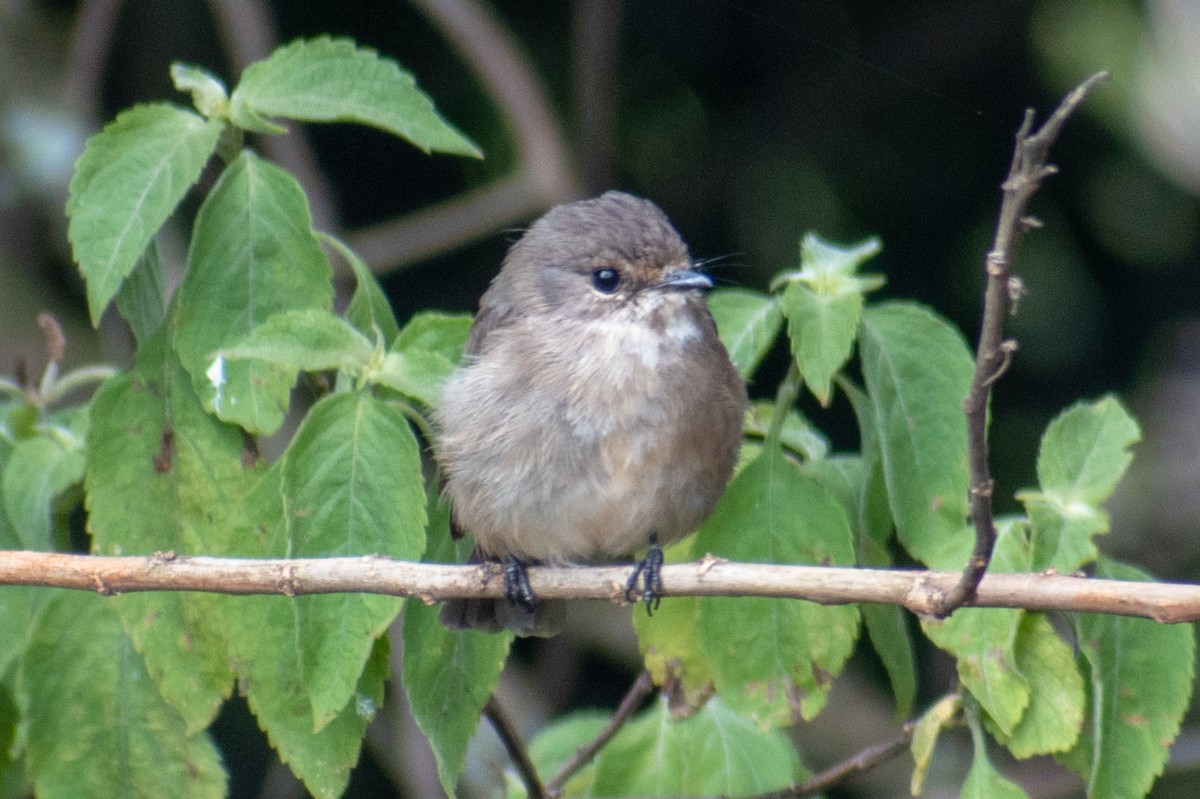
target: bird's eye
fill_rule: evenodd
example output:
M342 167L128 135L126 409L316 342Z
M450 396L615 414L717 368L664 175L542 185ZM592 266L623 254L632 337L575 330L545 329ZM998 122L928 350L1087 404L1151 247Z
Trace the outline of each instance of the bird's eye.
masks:
M611 294L616 291L620 283L621 278L620 274L617 270L610 268L604 268L593 271L592 275L592 283L595 289L605 294Z

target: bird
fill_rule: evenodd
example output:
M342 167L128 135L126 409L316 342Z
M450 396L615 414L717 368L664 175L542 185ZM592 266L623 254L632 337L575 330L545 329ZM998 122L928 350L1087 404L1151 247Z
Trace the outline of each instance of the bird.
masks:
M434 419L443 495L450 503L453 534L471 533L474 544L472 562L499 561L504 567L505 599L451 599L442 607L441 622L451 629L509 630L520 635L554 635L562 625L562 607L535 597L525 569L530 564L562 565L610 560L645 551L628 580L627 599L645 601L648 613L660 601L662 548L694 532L713 510L731 478L741 443L747 389L720 339L705 296L714 281L697 268L678 232L654 202L613 190L599 197L555 206L534 222L509 250L498 273L482 297L465 346L463 362L446 382Z

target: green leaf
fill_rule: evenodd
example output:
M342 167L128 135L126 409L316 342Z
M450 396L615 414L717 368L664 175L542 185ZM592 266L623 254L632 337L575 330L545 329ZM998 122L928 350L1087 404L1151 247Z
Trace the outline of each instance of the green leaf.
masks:
M358 46L349 39L320 37L307 40L297 40L276 50L268 59L252 64L245 71L231 98L231 115L235 123L252 130L262 130L263 117L279 117L314 122L353 122L373 126L403 138L426 152L435 151L479 157L481 152L465 137L439 116L429 98L416 87L414 78L390 59L380 57L374 50Z
M923 713L915 727L910 749L914 759L914 768L910 785L911 796L917 796L921 794L927 772L933 756L936 744L942 730L948 727L957 719L962 708L962 698L957 692L943 697Z
M806 384L823 406L828 406L831 398L832 380L849 359L863 309L863 295L853 290L837 293L818 293L805 283L797 281L789 284L782 297L782 310L787 319L792 352Z
M743 379L749 379L770 349L779 333L783 320L782 312L775 298L763 293L744 289L718 289L710 293L708 301L709 308L717 324L720 338L727 350L731 360Z
M65 513L73 508L58 508L55 501L60 495L82 482L85 459L82 440L77 440L64 432L60 435L39 435L17 441L13 447L0 482L4 508L23 549L44 551L62 548L66 542Z
M496 687L513 639L511 633L491 634L471 630L450 631L439 622L440 605L429 606L419 602L409 602L405 607L403 665L403 683L413 715L429 742L435 756L439 778L446 794L453 797L455 785L464 765L467 747L477 728L482 708ZM466 553L457 553L450 532L449 507L444 502L435 502L430 508L429 545L424 559L428 562L462 562Z
M674 796L697 795L748 796L781 789L806 776L786 735L779 731L761 731L754 723L738 715L718 697L713 697L699 712L680 721L673 720L665 697L629 721L595 759L591 796ZM538 737L554 735L553 727Z
M364 393L352 392L327 396L311 408L281 460L282 490L286 515L289 557L305 557L380 554L404 560L418 560L425 547L425 496L418 444L404 416L393 407ZM398 597L367 594L336 594L293 599L302 677L311 696L313 716L317 730L333 719L352 697L373 644L398 613L402 602Z
M909 304L889 303L867 309L863 318L860 347L868 394L879 439L889 503L901 543L915 557L933 567L961 568L961 563L949 564L942 557L946 550L960 551L960 542L971 534L964 526L968 508L968 480L965 419L962 407L973 372L973 361L962 338L954 328L927 309Z
M367 375L367 379L388 387L406 396L417 400L432 408L439 405L444 384L461 358L471 323L470 315L454 315L435 312L424 312L414 316L396 336L379 369Z
M1078 614L1075 618L1075 631L1086 677L1090 716L1074 749L1058 759L1085 779L1089 797L1144 797L1166 763L1171 742L1176 738L1192 692L1196 650L1193 627L1189 624L1167 625L1144 619L1095 614ZM1152 579L1134 567L1102 557L1097 566L1096 577L1142 582Z
M368 366L373 353L373 345L366 337L346 321L325 310L315 309L301 309L273 315L256 328L245 338L218 351L215 358L223 358L226 362L241 359L255 359L285 367L293 371L318 371L343 369L353 373L360 373Z
M229 597L229 619L231 655L247 702L281 759L303 781L310 792L321 799L340 797L346 789L352 768L357 763L365 730L384 700L384 682L388 674L387 638L377 639L351 699L333 720L315 729L310 693L301 670L301 656L296 639L295 600L284 597Z
M170 76L177 91L191 93L194 108L207 118L228 119L229 110L229 98L225 84L203 68L177 62L170 65Z
M804 471L818 480L834 495L845 510L853 531L860 563L880 568L892 565L885 549L873 545L880 533L865 528L876 523L890 531L890 518L884 506L882 516L873 520L867 506L864 482L873 478L864 472L867 465L862 457L835 456L830 458L805 464ZM916 666L912 642L904 611L896 606L866 603L860 606L868 636L888 675L896 700L897 717L905 717L910 713L916 692Z
M1077 741L1083 721L1085 699L1083 679L1079 672L1070 646L1057 635L1046 616L1040 613L1026 613L1021 620L1016 641L1017 667L1030 686L1030 701L1027 709L1009 736L1000 730L989 717L984 720L992 734L1018 758L1069 750Z
M660 686L673 685L677 693L671 697L676 712L700 708L713 692L713 673L699 629L700 596L666 598L652 616L641 612L635 607L632 616L634 628L645 665L655 684ZM691 561L692 540L686 539L664 548L664 559L666 563Z
M979 722L974 713L968 713L968 720L971 730L974 754L972 763L960 793L960 799L1028 799L1027 795L1019 786L1002 776L988 758L986 740Z
M835 294L849 292L864 294L884 286L884 279L877 275L857 275L858 268L881 251L882 247L880 240L874 236L856 244L843 246L826 241L813 232L807 232L800 243L800 255L801 269L782 273L773 280L771 287L773 291L785 283L804 282L820 294Z
M99 325L99 318L156 233L200 175L215 148L223 123L206 119L168 104L138 105L122 113L89 140L76 165L66 210L69 218L68 236L87 285L88 307L93 324Z
M1017 660L1017 636L1024 611L1015 609L987 609L961 608L945 620L923 619L922 626L929 638L939 647L955 655L958 677L1004 734L1011 735L1030 702L1029 681L1019 668ZM993 573L1022 573L1028 571L1030 557L1021 521L1010 521L1000 525L989 571ZM972 542L965 542L964 552L949 559L964 563Z
M313 231L306 197L293 176L246 150L228 166L198 212L188 262L188 271L178 291L174 345L205 406L226 421L235 422L251 432L268 434L279 428L296 371L253 360L232 362L215 369L210 355L245 338L270 317L289 310L332 308L331 269Z
M319 238L338 251L355 274L356 286L346 312L346 319L360 332L373 340L377 335L385 342L390 342L398 335L399 329L392 309L378 282L365 262L347 245L332 235L319 233Z
M101 554L230 554L231 539L251 539L242 514L246 489L256 476L240 431L204 412L187 376L161 333L142 345L134 371L107 380L94 397L87 446L86 497L94 551ZM197 593L155 592L126 594L111 600L165 700L181 713L191 731L207 727L231 688L231 672L226 658L222 598Z
M1091 537L1108 531L1108 517L1100 506L1109 496L1132 459L1129 448L1141 439L1138 425L1115 398L1110 396L1093 403L1077 403L1054 419L1043 437L1038 458L1039 491L1024 491L1017 496L1026 504L1034 529L1034 570L1054 569L1069 574L1099 556Z
M156 240L151 240L129 276L124 282L116 296L116 302L119 313L128 322L138 344L142 345L161 328L165 316L163 270Z
M801 601L752 597L706 597L701 600L698 624L719 692L734 708L745 708L767 723L785 724L797 716L811 720L823 706L833 679L853 650L860 614L855 606L827 607ZM804 475L774 447L767 447L736 476L710 518L700 528L693 544L693 556L709 553L732 560L767 563L799 563L848 566L854 564L853 542L846 515L833 496L816 481Z
M434 311L426 311L414 315L406 324L393 341L390 350L397 352L409 352L420 350L436 354L452 365L456 365L460 362L473 320L470 314L451 314Z
M795 409L789 409L780 433L780 443L787 449L809 461L817 461L827 457L830 447L828 439L805 416ZM747 406L744 422L744 434L751 436L765 438L769 431L775 410L773 401L754 401Z
M57 592L39 617L17 676L17 696L23 719L24 744L29 768L39 797L161 797L169 785L170 795L182 797L224 797L226 781L219 754L205 733L189 733L182 717L162 699L107 599L80 592Z

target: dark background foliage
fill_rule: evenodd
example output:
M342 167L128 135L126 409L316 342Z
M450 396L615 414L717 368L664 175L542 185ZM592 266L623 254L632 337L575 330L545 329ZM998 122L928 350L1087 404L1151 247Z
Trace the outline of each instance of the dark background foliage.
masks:
M843 2L680 0L541 2L496 1L485 4L545 92L546 136L566 143L566 162L533 164L552 173L549 185L453 245L432 230L436 254L414 257L405 241L376 238L383 255L372 256L401 319L423 308L471 310L522 224L557 199L619 187L658 201L721 284L764 288L774 272L796 264L799 236L808 229L843 243L878 234L885 248L871 270L888 276L884 296L918 299L954 320L972 341L978 322L983 262L1016 127L1026 106L1048 111L1071 84L1102 68L1114 77L1067 127L1051 158L1062 169L1033 203L1046 228L1027 237L1016 267L1029 290L1009 328L1021 348L994 396L992 436L998 511L1013 510L1013 491L1033 482L1037 438L1049 418L1076 399L1116 390L1143 423L1145 440L1113 508L1113 534L1101 545L1168 578L1196 579L1200 554L1200 432L1200 201L1200 100L1199 12L1186 0L847 0ZM270 4L165 0L72 3L0 0L0 364L42 360L36 312L51 309L69 330L69 361L130 360L127 338L112 324L97 335L87 326L82 292L65 244L62 205L71 164L86 134L131 102L182 98L169 86L168 63L187 59L230 77L276 42L321 33L350 36L400 61L452 121L484 148L484 162L428 157L381 133L345 125L303 131L312 149L296 156L309 169L320 225L354 231L464 196L513 171L523 160L492 88L478 80L428 10L453 15L459 3L349 1ZM552 643L523 647L506 687L529 720L579 704L613 703L636 665L624 611L583 609L576 633ZM887 736L892 723L869 656L848 673L821 721L798 733L810 764L821 765ZM238 792L257 795L267 754L262 744L238 742L254 725L235 705L219 726ZM398 732L371 749L381 771L420 769L420 750ZM838 399L830 410L804 408L844 448L857 446L850 410ZM903 764L846 790L848 796L904 790ZM763 368L756 390L769 391L783 371L782 351ZM945 687L945 665L932 656L925 689L930 696ZM163 245L178 269L186 252L181 227ZM387 781L363 774L351 791L373 796ZM1024 763L1018 772L1035 796L1041 771Z

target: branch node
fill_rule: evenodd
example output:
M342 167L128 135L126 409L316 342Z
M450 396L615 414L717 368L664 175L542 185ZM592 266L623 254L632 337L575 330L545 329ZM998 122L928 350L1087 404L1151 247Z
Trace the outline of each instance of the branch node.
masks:
M298 582L296 578L294 565L289 564L284 566L276 583L276 587L278 591L286 596L293 598L297 597L299 593L298 587Z
M95 585L95 590L99 595L107 597L113 596L115 592L112 588L100 575L96 574L93 578Z

